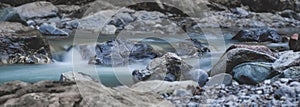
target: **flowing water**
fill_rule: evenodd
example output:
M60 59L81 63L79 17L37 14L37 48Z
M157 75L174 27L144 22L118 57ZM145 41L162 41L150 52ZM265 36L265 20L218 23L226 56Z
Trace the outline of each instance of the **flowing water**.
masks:
M122 66L118 67L119 70L111 66L89 65L88 66L87 61L83 60L80 63L75 61L79 61L72 58L79 55L79 53L72 49L67 52L65 48L72 44L72 38L65 40L50 40L51 47L55 63L51 64L33 65L4 65L0 66L0 83L17 80L28 82L37 82L43 80L59 80L62 73L74 70L74 62L79 63L80 67L80 72L87 72L92 69L89 68L95 68L91 76L98 77L102 83L107 86L115 86L123 84L126 84L126 81L131 79L131 72L135 69L141 69L146 67L149 62L149 60L142 61L137 63L131 63L127 66ZM223 51L218 51L220 52L211 53L211 55L205 55L201 57L197 58L189 58L183 59L188 63L192 65L193 67L203 69L207 71L212 67L212 63L217 61L219 58L219 56L223 54ZM230 40L233 36L233 35L237 33L237 30L230 30L226 31L222 31L224 36L226 45L225 47L229 47L231 44L238 43L234 41ZM206 39L214 39L209 36L203 36L195 34L190 34L190 38L195 38L207 44ZM169 47L164 43L160 42L162 41L151 40L150 43L156 47ZM266 43L262 45L266 45L270 47L274 47L281 46L286 47L288 43L278 43L274 44L270 43ZM116 36L106 36L108 35L98 38L101 42L112 39ZM120 71L120 69L128 70L125 72ZM288 36L290 32L285 34ZM218 46L211 46L214 47L220 47ZM122 80L123 77L125 80ZM284 30L281 31L284 32Z

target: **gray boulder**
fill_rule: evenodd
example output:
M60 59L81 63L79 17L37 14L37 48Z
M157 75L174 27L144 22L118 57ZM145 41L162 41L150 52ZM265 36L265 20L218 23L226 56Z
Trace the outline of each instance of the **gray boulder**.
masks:
M261 52L245 48L238 48L230 50L229 51L225 53L217 63L217 64L213 66L213 67L210 71L210 76L213 76L217 74L224 73L232 74L232 71L234 67L240 64L248 62L273 62L277 59L276 58L266 53Z
M258 62L251 62L249 63L244 63L237 66L233 68L233 73L234 79L241 83L246 84L256 84L261 82L267 79L269 79L279 74L278 72L272 70L272 63Z
M60 81L88 81L99 82L98 80L87 74L81 72L77 72L69 71L71 72L62 73L60 77Z
M1 40L0 47L1 47L0 54L0 65L3 64L45 64L50 63L52 62L51 58L52 58L49 45L45 38L40 34L40 32L29 27L24 26L20 23L0 22L0 42Z
M299 80L300 78L300 66L293 66L295 67L291 67L283 71L281 75L279 76L283 78L288 78L296 80Z
M189 65L183 60L180 57L173 53L166 53L165 55L159 58L157 58L153 59L150 63L146 68L147 69L139 70L135 70L132 72L133 80L137 82L139 81L152 80L162 80L171 81L188 80L192 78L194 78L190 75L190 71L192 67Z
M273 69L277 70L278 71L282 71L290 67L295 66L299 66L300 64L300 52L286 51L288 52L284 52L272 65Z
M40 2L35 2L22 5L14 8L20 16L22 18L26 20L36 18L41 18L52 17L56 17L58 14L58 10L52 3L43 1L38 1Z

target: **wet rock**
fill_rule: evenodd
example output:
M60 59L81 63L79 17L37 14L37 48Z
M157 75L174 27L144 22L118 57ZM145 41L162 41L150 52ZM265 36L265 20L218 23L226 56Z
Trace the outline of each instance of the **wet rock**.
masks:
M0 47L2 48L0 51L0 64L42 64L51 63L51 57L50 48L48 43L37 30L31 29L30 27L26 27L21 24L17 23L4 22L0 22L0 42L1 40Z
M267 79L269 79L273 77L278 74L278 73L272 70L272 65L271 63L259 62L252 62L248 63L244 63L237 66L233 68L233 72L234 78L235 79L239 82L245 84L256 84L261 82Z
M26 20L36 18L41 18L52 17L56 17L58 14L58 10L53 4L49 2L42 1L40 2L36 2L25 4L21 6L17 7L14 8L20 16L22 18Z
M276 42L274 43L282 42L282 38L281 35L277 34L279 33L274 30L268 29L259 29L255 30L242 30L236 35L231 39L236 40L243 42Z
M124 41L120 39L116 39L118 40L104 42L96 45L96 56L92 58L91 58L90 62L96 62L90 64L103 65L110 65L114 64L118 65L119 64L126 63L129 61L136 61L142 59L152 59L157 57L160 56L160 53L155 51L152 46L149 45L145 43L140 42L128 41ZM124 60L127 59L128 61ZM114 62L111 61L114 60Z
M161 94L166 93L172 93L177 89L183 89L188 90L189 85L190 86L197 87L198 85L198 83L193 81L178 81L172 82L157 80L152 80L150 81L142 81L135 84L131 86L131 89L135 91L142 92L153 92Z
M288 52L286 52L279 57L279 59L278 59L274 62L272 66L274 70L281 71L282 71L290 67L295 66L299 66L300 64L300 52L286 51Z
M299 80L300 78L300 66L293 66L295 67L291 67L287 69L282 72L281 77L286 78L290 78L295 80Z
M62 73L60 77L60 81L87 81L100 82L96 79L95 79L91 76L87 74L81 72L77 72L69 71L71 72Z
M136 70L132 73L133 77L133 80L137 82L139 81L150 80L161 80L170 81L189 80L193 78L195 78L190 74L189 70L190 71L192 67L185 62L180 57L173 53L166 53L165 55L159 58L157 58L153 59L150 63L146 68L147 69L140 70Z
M265 53L244 48L235 48L237 49L233 49L225 53L217 63L217 64L213 66L213 67L210 71L210 76L213 76L220 73L225 73L232 74L232 69L236 66L243 63L250 62L273 62L277 59L276 58L272 56Z
M293 34L295 35L291 36L289 43L289 45L290 49L296 51L300 51L300 44L299 35L297 34Z
M233 80L232 76L230 74L222 73L220 74L218 74L210 78L208 82L207 82L205 86L211 86L222 85L223 84L227 86L231 85Z
M20 17L19 15L14 9L10 8L2 8L4 9L0 9L0 21L4 21L15 22L19 22L24 23L24 22Z
M145 93L133 91L127 88L124 88L119 90L113 89L106 87L101 84L93 82L87 81L77 81L76 83L72 81L67 82L67 81L63 82L53 81L42 81L37 83L32 84L28 83L13 82L7 83L0 85L0 93L4 89L8 87L15 86L12 90L7 91L5 94L0 96L0 104L7 106L23 106L27 107L32 106L84 106L88 105L97 106L120 106L125 107L134 106L138 107L139 106L154 106L165 101L159 95L151 93ZM165 106L172 106L172 104L164 102L169 105L163 105ZM79 92L79 87L81 91L84 91L84 93ZM10 85L14 83L16 85Z
M43 24L39 26L39 30L42 34L50 36L68 36L70 35L66 32L57 28L58 27L45 23L43 23Z

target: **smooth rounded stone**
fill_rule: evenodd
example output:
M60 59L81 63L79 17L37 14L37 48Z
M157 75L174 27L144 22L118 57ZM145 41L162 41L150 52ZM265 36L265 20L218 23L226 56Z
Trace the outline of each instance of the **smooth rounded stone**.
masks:
M299 34L293 34L290 39L289 44L289 48L292 50L296 51L300 51L300 43Z
M69 71L71 72L62 73L60 77L60 81L88 81L99 82L98 80L87 74L81 72L77 72Z
M190 79L196 81L197 81L199 85L200 87L201 85L201 87L205 85L208 80L208 76L209 77L207 72L203 70L199 69L194 69L196 70L192 70L190 71L191 77L194 77Z
M273 42L275 43L282 42L282 37L277 31L270 29L258 29L254 30L242 30L236 35L231 39L236 40L243 42Z
M44 23L40 26L39 27L39 31L43 34L51 36L68 36L70 35L66 32L57 28L56 26Z
M52 3L43 1L38 1L40 2L35 2L22 5L14 8L20 16L22 18L26 20L36 18L41 18L52 17L56 17L58 14L58 10Z
M281 77L285 78L289 78L293 79L298 80L300 79L300 66L293 66L295 67L291 67L287 69L282 72Z
M0 42L1 40L0 46L3 50L0 50L0 65L3 64L45 64L50 63L53 61L51 60L52 56L50 51L50 47L48 43L45 38L44 39L40 32L29 27L27 27L19 23L4 22L0 22Z
M227 86L231 85L233 80L232 76L230 74L222 73L220 74L218 74L210 78L206 84L204 85L209 87L210 86L220 85L223 84Z
M273 69L281 72L290 67L295 66L299 66L300 64L300 52L287 51L281 55L272 65Z
M177 81L171 82L159 80L152 80L148 81L142 81L135 84L131 86L131 89L135 91L142 92L152 92L160 94L167 93L173 93L175 90L180 89L188 90L190 86L197 87L198 85L198 83L194 81Z
M244 16L248 16L249 15L249 11L248 13L245 9L241 8L233 8L231 9L232 13Z
M237 49L233 49L225 53L217 63L217 64L213 66L209 73L211 77L217 74L224 73L232 74L232 68L240 64L247 62L273 62L277 59L276 58L272 56L265 53L259 52L257 51L244 48L235 48Z
M186 80L190 80L197 77L193 77L193 75L191 75L190 71L192 68L193 67L189 65L183 60L178 56L176 54L168 52L169 53L167 53L161 57L153 59L148 66L144 69L140 70L136 70L132 73L133 79L135 82L147 80L160 80L173 81Z
M241 83L246 84L256 84L262 82L267 79L269 79L278 74L278 73L272 70L272 63L258 62L251 62L249 63L244 63L237 66L233 68L233 71L234 79Z

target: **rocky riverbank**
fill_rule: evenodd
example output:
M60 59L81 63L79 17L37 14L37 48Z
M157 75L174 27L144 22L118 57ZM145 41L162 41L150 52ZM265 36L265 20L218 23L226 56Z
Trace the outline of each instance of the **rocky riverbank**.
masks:
M0 104L4 106L120 106L164 106L193 107L206 106L300 106L300 48L299 44L300 22L300 3L295 0L194 0L187 2L176 0L145 2L134 0L119 1L111 0L1 0L0 5L0 65L21 64L50 64L63 60L59 54L72 53L71 59L78 57L74 62L81 60L85 65L106 66L121 66L127 64L140 63L146 60L150 62L143 68L131 70L131 78L134 82L133 86L107 87L102 85L99 79L81 72L71 72L62 74L59 81L43 81L35 83L29 83L18 81L4 83L0 85ZM207 57L213 59L216 52L222 52L216 63L206 70L186 60L190 59L197 59L201 62ZM152 44L152 42L169 44L169 47ZM65 44L50 44L49 41L60 41ZM221 32L227 30L232 31L228 34ZM220 43L221 47L210 42ZM273 47L265 46L270 43ZM284 27L288 31L281 31ZM110 36L109 40L103 39ZM70 39L70 43L64 42ZM60 45L55 47L51 45Z

